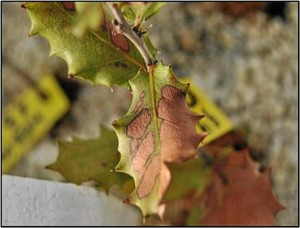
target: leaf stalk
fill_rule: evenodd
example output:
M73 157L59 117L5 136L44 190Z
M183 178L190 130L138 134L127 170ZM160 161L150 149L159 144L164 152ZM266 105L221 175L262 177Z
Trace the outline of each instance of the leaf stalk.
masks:
M107 2L106 4L113 15L115 17L114 24L116 27L117 32L124 35L125 36L134 44L141 54L147 66L148 67L156 64L156 61L152 56L143 39L137 35L129 25L125 19L122 13L119 9L115 3Z

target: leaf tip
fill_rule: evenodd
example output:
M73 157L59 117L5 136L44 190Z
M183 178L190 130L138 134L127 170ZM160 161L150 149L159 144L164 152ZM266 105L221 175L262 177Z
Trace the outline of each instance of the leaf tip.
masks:
M208 132L204 132L200 134L198 134L198 142L199 140L198 146L201 142L203 144L204 139L210 134Z
M199 114L201 115L197 115L199 116L199 120L200 120L205 117L205 114Z
M115 129L119 127L118 121L116 120L114 120L111 124L111 126Z
M127 204L131 204L132 203L130 199L131 198L127 198L123 200L123 203Z
M201 120L201 119L205 117L205 115L203 114L197 114L199 115L196 114L191 116L193 117L191 118L195 118L193 119L197 122Z
M51 170L54 171L55 169L55 164L50 164L46 166L45 165L45 169Z
M71 73L67 75L67 79L71 79L74 78L74 74Z
M114 171L117 172L121 172L122 170L122 168L120 162L114 167Z
M158 207L158 212L157 213L161 221L165 220L164 219L164 214L166 206L165 202L164 204L160 204Z
M275 196L274 194L273 206L273 208L272 206L274 217L279 211L284 210L287 208L285 206L281 204ZM262 174L262 178L265 179L266 182L270 184L270 175L272 171L272 167L268 167Z
M32 30L28 33L28 37L31 37L37 34L37 32L33 30Z

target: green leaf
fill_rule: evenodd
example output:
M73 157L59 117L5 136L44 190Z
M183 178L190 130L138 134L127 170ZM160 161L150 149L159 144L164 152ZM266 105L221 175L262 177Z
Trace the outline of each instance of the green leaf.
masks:
M60 141L59 144L59 154L56 162L46 167L52 170L57 171L63 175L68 181L77 184L89 181L94 181L102 187L108 192L112 186L116 185L120 187L123 195L128 195L133 190L134 186L132 179L129 175L122 173L112 171L120 159L120 154L117 149L118 142L114 131L110 130L103 126L101 126L101 137L89 140L84 140L74 137L72 142Z
M166 194L165 200L168 202L184 197L186 197L189 193L193 191L197 193L196 195L201 195L209 183L211 178L212 167L206 164L200 156L199 158L193 159L180 164L173 164L170 166L170 170L173 177L171 181L170 186Z
M166 4L166 2L152 2L148 4L147 5L147 6L143 11L141 18L141 21L145 21L149 19L151 17L155 15L160 9L160 8Z
M199 222L201 218L203 215L203 211L202 209L198 207L195 207L191 209L187 218L187 220L185 226L199 226Z
M200 199L209 185L211 181L212 172L213 168L211 163L202 156L198 157L200 158L192 159L180 164L173 164L169 165L172 177L169 189L166 193L165 200L166 204L166 212L164 218L171 224L177 226L184 225L189 226L193 226L198 225L203 213L203 208L199 205Z
M113 126L117 134L119 141L119 150L121 154L121 159L115 170L131 175L134 179L136 188L127 202L137 205L141 210L144 216L152 214L157 214L162 215L164 210L163 197L169 185L171 178L167 163L181 162L193 157L197 154L197 149L199 144L206 135L199 135L196 131L195 125L202 116L191 113L186 103L185 96L189 85L180 83L172 71L171 67L160 64L150 69L149 74L140 71L130 82L133 94L133 99L128 112L124 117L114 122Z
M86 33L80 38L72 33L72 27L76 18L77 14L75 10L67 8L62 2L27 2L23 4L27 10L32 22L30 35L38 34L44 37L49 41L51 50L51 55L59 56L67 62L68 66L69 75L88 80L91 84L103 84L107 86L119 85L128 86L128 80L137 74L138 70L145 67L142 57L134 45L129 42L126 37L120 34L113 36L113 26L109 17L104 10L106 20L99 26L98 30L90 31ZM90 24L90 19L88 19L88 24ZM94 14L90 18L94 18Z
M166 4L165 2L153 2L141 3L131 2L133 3L128 3L123 5L121 9L125 17L129 22L131 25L136 26L142 26L144 22L154 15L159 11L162 6Z

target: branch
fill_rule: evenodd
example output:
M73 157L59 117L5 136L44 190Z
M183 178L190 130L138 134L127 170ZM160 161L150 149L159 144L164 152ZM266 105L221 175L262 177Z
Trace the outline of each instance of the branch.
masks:
M149 50L145 44L143 39L136 34L131 28L128 24L123 15L115 3L111 3L107 2L106 4L115 18L114 23L116 27L118 33L122 34L125 36L134 44L141 54L147 66L151 66L157 62L153 59L151 54Z

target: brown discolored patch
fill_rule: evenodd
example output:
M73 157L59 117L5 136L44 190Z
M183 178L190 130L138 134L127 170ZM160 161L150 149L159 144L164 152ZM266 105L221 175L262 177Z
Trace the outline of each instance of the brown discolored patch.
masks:
M193 114L189 109L186 103L185 98L185 93L179 89L173 86L167 85L161 89L162 96L159 101L158 110L158 116L162 121L160 127L160 137L162 142L161 147L161 151L162 157L165 162L182 161L192 157L196 155L198 146L200 142L204 137L204 135L199 135L196 130L195 126L201 117Z
M62 2L63 5L66 10L75 11L75 3L73 2Z
M138 149L139 143L140 140L136 139L132 139L130 144L131 148L131 151L133 155Z
M143 198L149 195L154 187L155 181L160 172L160 168L161 164L160 160L160 156L154 156L151 161L146 170L143 177L140 182L138 186L137 193L139 198Z
M145 133L149 124L150 124L151 120L151 115L149 109L144 108L135 118L134 118L128 126L126 131L127 131L126 133L128 137L137 139L142 137Z
M135 106L134 111L134 112L138 112L140 108L142 105L143 99L145 96L145 91L143 91L140 95L139 99Z
M147 134L147 135L143 140L140 145L137 151L134 155L132 159L133 167L134 171L137 172L139 178L141 178L143 175L145 171L147 161L154 151L155 147L154 136L155 135L151 132Z
M185 94L179 89L175 87L170 85L167 85L163 87L161 91L162 92L162 96L167 99L175 102L181 100L183 96L185 99Z
M119 61L118 61L114 63L114 66L120 68L127 69L128 67L128 65Z
M108 25L110 36L111 41L114 45L122 50L122 51L129 52L130 48L129 43L127 39L123 34L117 33L116 28L116 26L111 22L109 22Z
M142 105L142 101L140 100L139 99L135 106L134 111L134 112L138 112L140 108Z
M145 96L145 91L142 91L141 95L140 93L140 99L143 99Z

